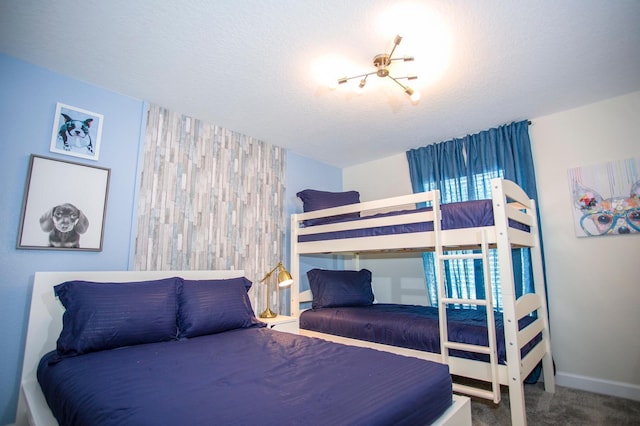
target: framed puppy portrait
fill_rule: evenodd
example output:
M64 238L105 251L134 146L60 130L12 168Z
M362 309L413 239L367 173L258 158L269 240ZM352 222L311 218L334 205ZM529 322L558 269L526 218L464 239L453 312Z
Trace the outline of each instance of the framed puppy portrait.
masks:
M103 122L104 116L100 114L60 103L57 103L52 132L50 148L51 152L98 161L99 156Z
M102 251L106 208L111 169L58 160L31 154L17 245L18 249L74 250L84 251Z

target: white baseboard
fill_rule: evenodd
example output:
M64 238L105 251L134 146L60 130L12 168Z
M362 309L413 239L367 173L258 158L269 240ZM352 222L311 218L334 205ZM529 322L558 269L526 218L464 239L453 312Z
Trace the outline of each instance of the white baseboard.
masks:
M628 383L604 380L595 378L567 373L557 372L555 379L557 385L596 393L640 401L640 386Z

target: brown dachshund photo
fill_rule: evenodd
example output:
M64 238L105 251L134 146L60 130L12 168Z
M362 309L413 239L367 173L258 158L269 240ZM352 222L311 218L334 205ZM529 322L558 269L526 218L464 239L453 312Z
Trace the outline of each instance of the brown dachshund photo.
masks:
M80 234L85 233L89 226L89 222L86 216L76 207L68 202L54 207L43 214L40 218L40 225L43 231L49 232L49 246L60 248L80 248Z

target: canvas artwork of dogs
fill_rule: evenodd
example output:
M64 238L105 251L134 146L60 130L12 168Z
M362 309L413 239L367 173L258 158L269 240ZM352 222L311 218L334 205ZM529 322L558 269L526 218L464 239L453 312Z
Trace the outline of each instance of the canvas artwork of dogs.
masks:
M576 184L573 196L576 208L580 210L583 215L580 221L580 226L586 234L591 236L600 235L640 233L640 181L637 181L631 188L629 196L618 196L605 199L596 191Z
M69 203L59 205L55 206L51 209L46 211L40 218L40 225L43 231L49 233L49 247L64 248L80 248L80 235L86 232L89 226L89 220L77 207Z
M65 122L59 126L58 137L62 140L64 150L69 151L72 149L71 142L73 142L74 147L79 148L85 147L88 152L92 154L94 150L92 139L90 133L90 127L93 121L92 117L83 121L74 119L67 114L63 113L61 115Z

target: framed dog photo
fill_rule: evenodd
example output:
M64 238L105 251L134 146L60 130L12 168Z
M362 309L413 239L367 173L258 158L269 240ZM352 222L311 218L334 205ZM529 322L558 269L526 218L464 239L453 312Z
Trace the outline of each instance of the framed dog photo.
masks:
M575 232L577 237L586 237L610 235L627 235L640 233L640 157L623 159L573 168L568 170L573 207Z
M23 249L102 251L107 200L110 177L110 169L59 160L31 154L26 187L24 195L17 248Z
M50 151L61 154L83 158L97 161L99 157L101 139L103 122L104 117L100 114L82 109L60 103L57 103L51 140Z

